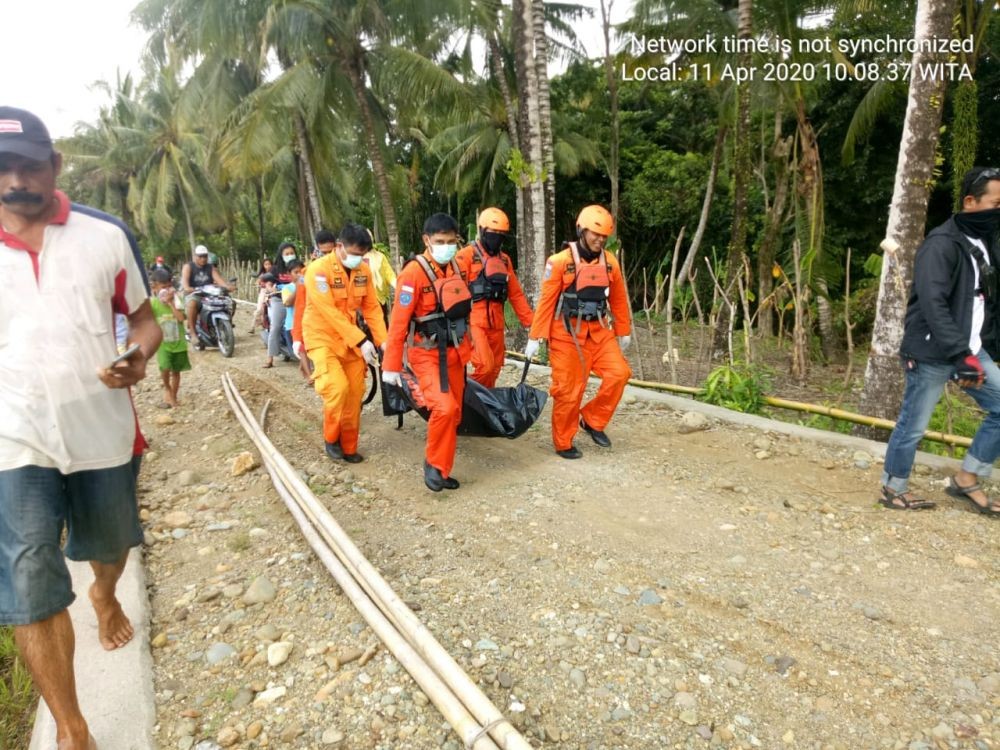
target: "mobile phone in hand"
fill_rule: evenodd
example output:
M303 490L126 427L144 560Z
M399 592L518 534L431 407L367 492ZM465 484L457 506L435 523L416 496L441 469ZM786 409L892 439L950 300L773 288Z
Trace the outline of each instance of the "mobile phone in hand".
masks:
M132 345L124 352L111 361L112 362L108 365L108 369L112 368L119 363L128 360L140 350L140 345L136 343Z

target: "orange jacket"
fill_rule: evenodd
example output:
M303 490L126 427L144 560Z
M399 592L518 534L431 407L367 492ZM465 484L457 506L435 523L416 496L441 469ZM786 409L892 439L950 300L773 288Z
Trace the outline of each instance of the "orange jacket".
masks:
M534 320L529 335L533 339L549 339L556 338L572 340L573 336L566 329L563 319L555 319L555 311L561 294L573 283L575 276L574 262L570 245L576 243L567 243L562 250L549 257L546 263L539 300L535 310ZM629 335L631 330L631 312L626 287L617 259L609 252L603 251L609 270L609 304L615 336ZM600 320L582 321L577 338L582 341L589 336L593 337L606 328ZM600 256L590 263L606 262ZM575 327L577 323L575 319L571 323Z
M437 308L438 303L432 282L418 262L412 261L404 266L397 276L395 299L390 318L388 341L383 362L383 370L391 372L402 372L404 349L409 333L411 319L433 313ZM450 263L443 268L434 261L429 251L424 251L423 256L434 271L437 279L455 275ZM467 363L471 357L471 339L467 333L458 348L458 353L463 364ZM459 266L462 278L467 280L467 273ZM415 334L415 341L419 342L423 340L419 334Z
M387 334L382 314L368 269L363 264L353 271L343 268L335 252L309 263L305 274L306 304L303 315L302 329L306 351L322 348L329 348L335 356L346 357L351 350L360 357L359 347L365 339L365 334L357 323L356 313L360 310L371 333L374 345L378 347L385 341Z
M508 298L515 313L523 326L531 326L533 319L533 313L515 272L511 258L507 253L500 251L500 258L507 267L508 277ZM504 305L500 302L482 299L474 303L470 319L471 325L482 328L505 329ZM476 253L478 240L458 252L456 260L470 283L482 272L483 265ZM479 246L479 252L485 257L486 250Z

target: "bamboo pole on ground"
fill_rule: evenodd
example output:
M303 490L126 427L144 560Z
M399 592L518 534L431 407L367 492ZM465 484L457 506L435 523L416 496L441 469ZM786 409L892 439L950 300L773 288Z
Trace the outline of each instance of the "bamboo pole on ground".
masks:
M894 429L895 421L863 415L833 407L789 400L771 396L764 396L763 401L768 405L790 410L827 416L840 420L888 430ZM636 387L663 392L677 393L685 395L700 396L706 392L702 388L632 379L631 379L627 383ZM935 431L924 431L923 439L958 447L971 448L972 440L967 437ZM506 351L506 356L524 362L524 357L522 353Z
M313 519L319 533L327 539L333 552L388 620L394 623L406 639L462 701L479 724L476 729L485 728L503 750L530 750L531 746L517 731L437 641L426 627L396 594L312 493L284 457L256 426L252 414L227 373L222 379L233 410L243 409L244 425L261 454L273 463L292 494L302 499L302 510ZM462 740L468 743L475 738L465 735Z

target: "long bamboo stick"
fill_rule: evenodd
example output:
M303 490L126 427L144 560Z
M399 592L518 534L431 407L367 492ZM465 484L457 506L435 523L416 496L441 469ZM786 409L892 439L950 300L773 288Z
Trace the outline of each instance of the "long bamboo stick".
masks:
M795 401L765 395L762 400L769 405L795 411L818 414L845 421L888 430L894 429L896 423L890 420L863 415L833 407ZM651 390L697 396L702 395L706 392L702 388L640 380L630 379L627 384ZM970 448L973 441L968 437L928 430L924 432L923 439L954 446ZM522 353L507 351L506 356L516 360L525 361Z
M399 626L399 630L460 698L481 725L489 728L489 733L504 750L530 750L531 746L517 731L437 641L426 627L396 594L312 493L292 467L265 435L256 430L251 436L261 453L269 456L288 485L317 519L317 525L330 540L333 551L387 617ZM246 419L253 425L253 416L227 373L224 378L231 386L233 399L243 408Z
M484 750L498 750L497 746L488 735L482 734L482 729L460 700L407 641L365 593L318 533L280 477L272 459L265 457L264 462L276 489L311 547L376 634L413 678L468 747Z

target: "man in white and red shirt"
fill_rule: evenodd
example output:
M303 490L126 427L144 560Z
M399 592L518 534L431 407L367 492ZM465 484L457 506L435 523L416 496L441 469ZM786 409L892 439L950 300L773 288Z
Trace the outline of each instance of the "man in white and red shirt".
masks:
M63 163L43 123L29 111L0 106L0 278L4 278L4 293L0 295L0 516L0 624L13 625L18 648L55 720L60 749L92 748L93 742L77 701L73 668L73 628L66 609L75 597L59 540L64 527L67 533L66 558L90 561L96 578L88 594L97 614L100 641L107 650L122 646L132 638L133 630L114 592L130 548L142 542L134 485L143 443L128 388L145 376L147 359L154 355L162 335L151 311L141 257L129 231L120 221L93 209L73 204L54 185ZM126 315L129 326L128 344L139 346L128 359L111 366L116 354L114 314Z

